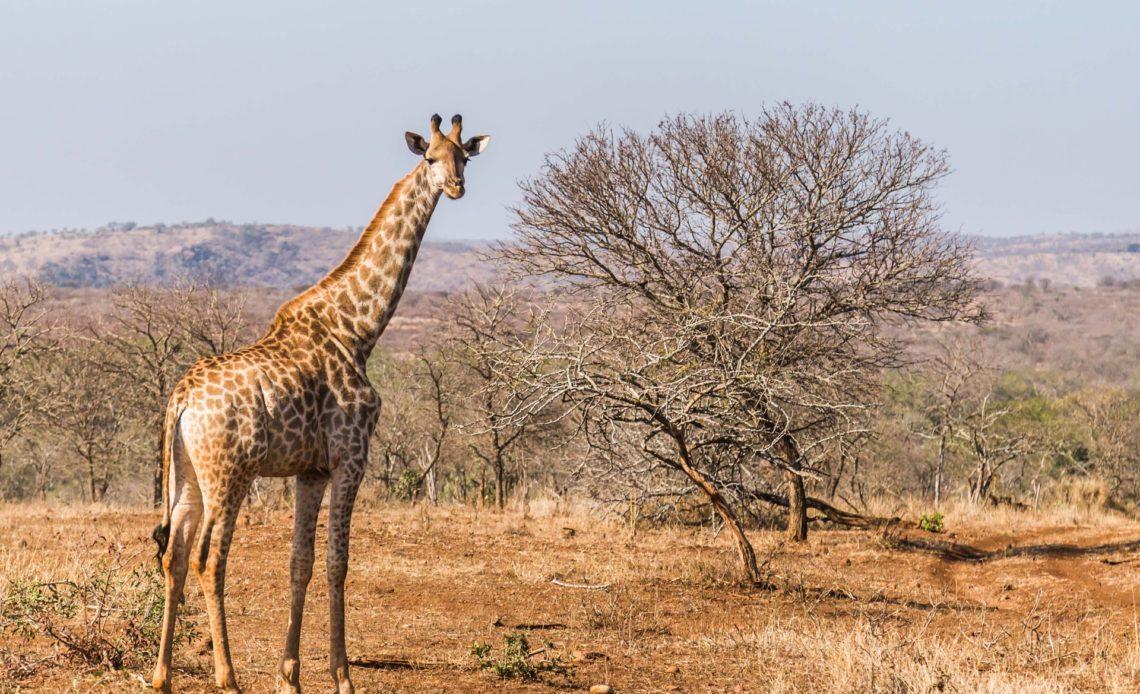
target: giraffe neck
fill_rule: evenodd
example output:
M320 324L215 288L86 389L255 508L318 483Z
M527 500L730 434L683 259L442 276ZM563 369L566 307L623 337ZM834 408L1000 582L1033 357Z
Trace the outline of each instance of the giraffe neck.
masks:
M362 361L366 360L392 316L406 284L425 231L440 196L440 191L430 184L426 163L422 162L396 184L345 259L323 279L299 298L310 305L341 342Z

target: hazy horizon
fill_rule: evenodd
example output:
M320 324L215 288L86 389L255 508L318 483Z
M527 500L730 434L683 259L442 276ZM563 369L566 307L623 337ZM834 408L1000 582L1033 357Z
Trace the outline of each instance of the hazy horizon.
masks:
M100 226L112 220L149 224L214 219L341 228L365 224L395 181L416 163L402 142L404 130L425 131L429 114L462 112L469 134L490 133L491 146L469 169L467 198L442 202L429 235L435 241L495 239L505 234L518 180L537 173L544 153L564 147L598 121L645 131L667 114L732 110L749 117L779 100L859 107L948 151L954 172L940 187L947 228L972 235L1007 236L1057 232L1122 233L1140 228L1135 206L1140 184L1131 164L1140 156L1140 90L1135 83L1140 6L1116 2L1081 7L1056 3L965 3L923 9L908 3L800 5L793 3L587 3L558 7L521 3L379 7L365 2L318 8L287 3L201 4L186 8L135 2L84 4L0 1L1 90L0 233Z

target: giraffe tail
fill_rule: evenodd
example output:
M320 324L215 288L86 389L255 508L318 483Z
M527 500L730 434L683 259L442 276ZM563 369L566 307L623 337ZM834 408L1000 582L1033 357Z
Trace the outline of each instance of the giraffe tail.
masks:
M168 545L171 527L170 467L173 462L174 448L176 442L178 423L184 407L180 401L172 400L166 411L163 433L162 458L162 470L161 474L163 515L162 523L155 527L151 535L157 546L156 559L159 571L163 571L162 562Z

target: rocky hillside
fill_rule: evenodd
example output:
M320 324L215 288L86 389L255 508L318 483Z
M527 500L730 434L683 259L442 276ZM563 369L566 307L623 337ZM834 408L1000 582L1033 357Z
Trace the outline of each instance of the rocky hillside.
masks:
M114 224L94 230L33 233L0 237L0 277L30 275L57 286L104 287L123 281L164 283L188 276L227 285L294 287L312 284L344 257L361 230L262 224L236 224L208 220L200 223L140 227L129 224ZM1049 281L1060 286L1084 286L1140 280L1140 231L1126 234L1056 235L976 239L980 273L1003 284L1022 284L1030 279ZM412 290L451 291L472 280L483 281L492 278L493 270L479 257L486 244L431 242L429 237L413 274Z
M1056 234L1001 238L976 238L979 270L986 276L1006 284L1022 284L1031 279L1046 280L1059 285L1085 287L1140 280L1140 231L1121 234Z
M343 258L359 236L360 230L257 224L234 224L209 220L201 223L139 227L129 224L116 224L90 231L71 231L0 236L0 277L29 275L53 285L69 287L103 287L122 282L166 283L183 278L194 278L224 285L279 287L307 286L320 278ZM487 280L491 269L477 257L487 245L440 243L428 241L422 249L413 278L414 289L421 291L450 291L473 280Z

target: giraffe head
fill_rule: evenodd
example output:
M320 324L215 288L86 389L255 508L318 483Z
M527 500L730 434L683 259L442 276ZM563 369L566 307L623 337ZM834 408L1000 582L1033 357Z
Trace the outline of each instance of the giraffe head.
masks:
M430 120L430 140L426 140L420 134L406 131L405 136L408 147L413 153L424 157L431 185L442 191L451 199L457 199L463 196L465 183L464 172L467 162L485 149L490 139L488 135L481 135L470 138L465 142L461 139L462 117L457 114L451 120L451 129L445 136L440 129L442 118L436 113Z

